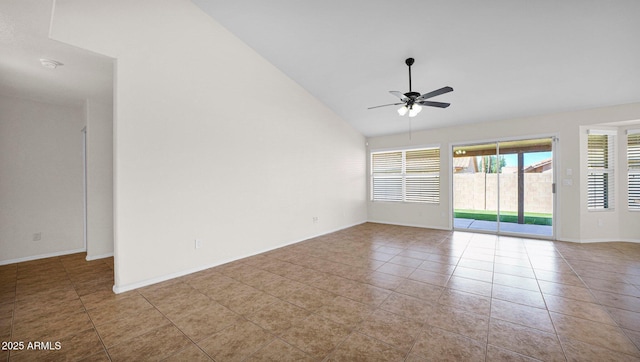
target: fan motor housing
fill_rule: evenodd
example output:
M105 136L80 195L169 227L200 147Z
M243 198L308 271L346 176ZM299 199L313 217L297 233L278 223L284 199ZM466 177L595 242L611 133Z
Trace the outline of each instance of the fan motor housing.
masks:
M420 93L416 92L408 92L403 94L405 95L405 96L411 99L414 99L420 96Z

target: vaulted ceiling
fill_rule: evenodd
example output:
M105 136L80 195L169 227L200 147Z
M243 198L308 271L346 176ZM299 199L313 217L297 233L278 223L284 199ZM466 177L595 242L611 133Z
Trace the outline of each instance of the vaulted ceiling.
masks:
M385 0L313 1L291 0L245 0L241 1L191 0L198 6L365 135L372 136L417 130L599 107L640 101L640 20L640 0L602 1L598 0L535 1L519 0L454 1L412 0L397 2ZM68 103L77 103L88 97L108 96L111 89L113 60L48 39L53 0L3 0L0 6L0 93ZM408 92L408 74L404 60L409 57L417 59L412 69L413 90L423 93L445 86L454 87L453 92L431 99L453 103L446 109L426 107L416 118L400 117L394 107L366 110L372 106L396 102L389 90ZM66 64L54 71L40 67L39 58L51 58Z
M640 101L640 0L574 0L550 1L506 0L466 1L408 0L402 2L383 0L316 1L284 0L262 1L192 0L207 13L368 137L409 131L409 117L399 117L394 106L367 111L369 107L398 101L389 91L408 92L408 75L404 59L414 57L413 90L423 93L445 86L453 86L454 92L431 99L453 103L448 109L426 108L410 122L415 130L560 112Z

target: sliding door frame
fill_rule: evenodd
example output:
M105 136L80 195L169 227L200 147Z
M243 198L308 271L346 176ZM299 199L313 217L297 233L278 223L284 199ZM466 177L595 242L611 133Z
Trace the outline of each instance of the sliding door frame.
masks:
M449 189L451 190L449 194L450 213L450 223L452 230L508 236L543 239L556 240L558 219L557 197L559 189L557 181L559 171L557 167L558 163L557 146L559 139L556 134L543 134L539 135L535 135L478 140L465 141L450 143L448 148L449 170ZM453 153L455 147L488 144L496 143L496 156L500 156L500 143L515 141L521 141L546 138L551 139L552 170L552 208L552 236L544 235L508 232L502 231L500 227L500 173L497 174L497 193L498 197L497 204L497 226L496 231L455 228L454 190Z

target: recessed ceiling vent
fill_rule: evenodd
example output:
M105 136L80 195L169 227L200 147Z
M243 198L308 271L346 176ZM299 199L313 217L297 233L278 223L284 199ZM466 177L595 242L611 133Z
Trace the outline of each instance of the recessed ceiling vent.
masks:
M40 61L43 67L50 69L55 69L59 66L65 65L64 64L58 61L49 59L41 58Z

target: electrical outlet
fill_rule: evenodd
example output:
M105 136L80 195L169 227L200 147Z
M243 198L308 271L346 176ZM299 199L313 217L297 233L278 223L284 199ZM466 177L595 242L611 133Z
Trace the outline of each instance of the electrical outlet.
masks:
M36 233L34 233L33 236L32 240L35 241L40 241L42 237L42 233L40 232Z
M195 239L195 249L198 249L202 247L202 240L200 239Z
M316 216L314 216L313 219L313 223L318 223L319 218Z

